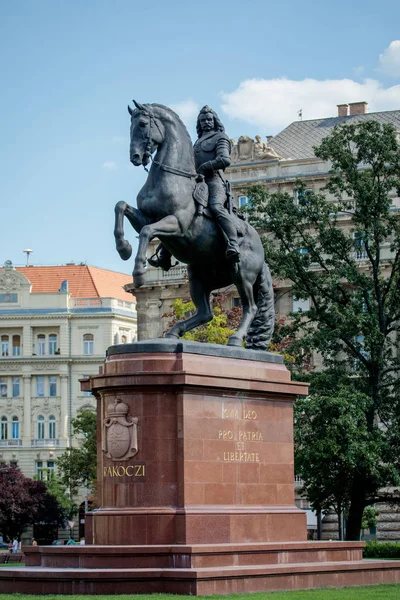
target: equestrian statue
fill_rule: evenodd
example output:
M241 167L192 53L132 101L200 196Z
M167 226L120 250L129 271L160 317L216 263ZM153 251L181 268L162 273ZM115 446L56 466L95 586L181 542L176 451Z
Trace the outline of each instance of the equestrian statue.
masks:
M147 263L169 271L172 256L187 265L191 297L197 310L194 315L177 323L164 335L168 338L179 338L192 329L213 319L210 297L212 291L233 284L237 287L243 309L243 316L239 328L228 340L229 346L242 346L244 339L248 349L267 350L274 328L274 299L271 275L264 259L263 247L258 234L233 208L229 184L224 177L224 171L230 164L231 143L216 112L207 106L202 108L197 119L197 140L193 146L185 125L174 111L160 104L143 104L133 101L136 108L127 107L131 118L130 137L130 159L133 165L146 167L152 161L147 180L137 196L137 209L124 202L118 202L115 208L115 234L116 247L122 259L127 260L132 256L132 246L124 239L123 216L127 218L139 235L139 243L134 265L133 278L135 287L143 286ZM149 242L156 236L161 242L152 258L146 259Z

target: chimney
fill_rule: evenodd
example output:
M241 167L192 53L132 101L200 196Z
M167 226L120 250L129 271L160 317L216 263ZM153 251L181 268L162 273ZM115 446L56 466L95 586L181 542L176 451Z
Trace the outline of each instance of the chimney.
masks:
M348 116L348 104L339 104L338 106L337 104L338 112L338 117L343 117Z
M269 144L269 143L274 136L270 135L267 135L266 138L267 140L267 144Z
M350 115L355 115L366 114L367 110L367 102L363 101L364 102L359 102L349 103L350 111Z

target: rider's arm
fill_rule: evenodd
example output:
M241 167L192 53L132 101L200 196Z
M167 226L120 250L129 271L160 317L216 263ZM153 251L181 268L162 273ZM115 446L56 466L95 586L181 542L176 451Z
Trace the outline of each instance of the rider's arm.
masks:
M215 159L202 164L199 170L202 174L208 173L219 170L225 170L229 166L231 161L230 158L231 145L230 141L227 137L221 136L218 141L216 145L216 154Z

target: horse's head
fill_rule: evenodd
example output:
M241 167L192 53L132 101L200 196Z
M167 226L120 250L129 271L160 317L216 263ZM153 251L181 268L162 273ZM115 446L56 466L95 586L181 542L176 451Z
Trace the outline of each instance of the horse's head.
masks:
M128 111L131 116L130 139L130 160L134 166L147 165L152 154L163 141L165 136L165 130L161 120L154 115L151 105L143 105L133 100L137 109L132 109L128 104Z

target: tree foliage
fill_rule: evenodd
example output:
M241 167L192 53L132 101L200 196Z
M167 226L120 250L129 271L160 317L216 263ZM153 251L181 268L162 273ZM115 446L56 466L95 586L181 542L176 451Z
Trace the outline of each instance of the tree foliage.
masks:
M15 537L19 538L26 526L41 522L52 523L62 525L68 516L67 512L64 507L51 492L51 488L46 486L45 482L28 478L24 476L18 467L1 463L0 468L0 530L5 538L11 539Z
M80 486L88 486L94 494L95 490L97 471L97 420L96 413L91 410L87 409L81 411L76 418L72 420L73 435L79 440L79 447L68 447L64 453L58 458L56 462L60 479L62 483L70 490L71 495L75 495Z
M213 319L208 323L186 333L182 338L193 341L226 345L229 338L238 327L241 319L241 309L237 308L227 309L223 307L226 300L226 295L222 294L213 296ZM168 328L172 327L175 323L195 313L195 307L193 302L189 300L176 299L172 304L172 311L162 315L171 319L169 323Z
M400 326L400 222L397 210L393 209L393 199L400 190L400 153L394 127L364 120L361 124L338 127L315 150L316 156L331 164L330 178L322 193L310 192L302 182L298 183L297 198L287 193L268 194L263 186L255 186L249 190L254 207L250 216L252 223L266 234L264 238L266 259L275 277L290 281L295 297L310 299L310 309L291 315L291 326L305 349L319 353L328 372L322 381L322 387L330 376L330 391L316 396L322 410L333 407L327 400L339 397L345 404L349 413L341 411L337 426L349 418L359 420L364 413L362 429L353 428L354 434L366 444L375 462L368 460L362 451L346 457L346 440L341 446L347 477L345 501L348 505L347 539L358 539L364 508L378 498L381 486L396 486L399 482L400 416L398 333ZM323 426L320 431L314 428L315 448L326 433ZM354 380L357 393L348 386L342 390L343 382ZM302 478L307 479L307 461L303 461ZM316 389L318 376L313 376L312 395ZM311 397L308 402L319 413ZM353 413L350 407L357 407L357 416ZM329 481L328 467L324 472Z

